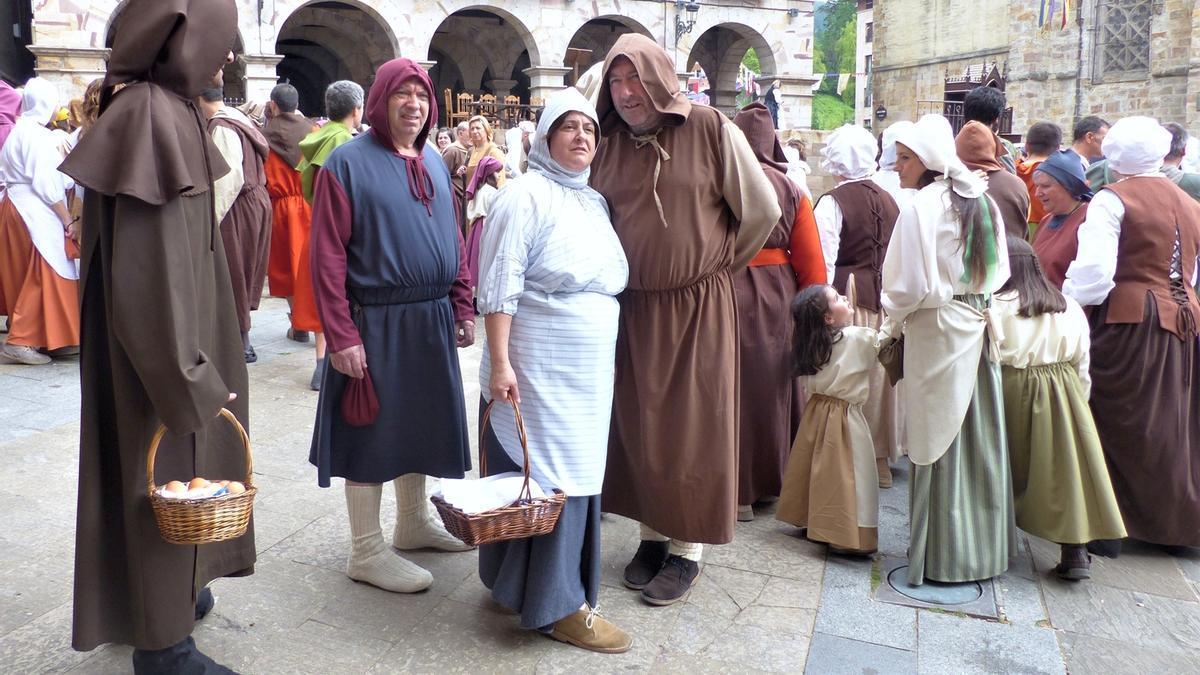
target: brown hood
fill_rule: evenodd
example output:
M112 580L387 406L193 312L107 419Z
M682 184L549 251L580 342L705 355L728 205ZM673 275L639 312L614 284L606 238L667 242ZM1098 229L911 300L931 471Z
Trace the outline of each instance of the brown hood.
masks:
M89 189L107 195L124 194L158 206L182 193L210 189L213 180L229 171L206 131L206 125L193 99L210 83L213 75L222 65L236 38L237 18L235 0L132 0L120 15L101 98L101 116L59 169ZM127 85L116 92L116 85Z
M266 124L263 130L264 135L272 150L294 169L299 165L303 158L299 145L300 141L317 128L313 123L302 115L296 112L275 114Z
M787 173L787 160L777 136L769 110L761 103L755 102L744 107L734 116L733 123L741 129L760 164L772 167L782 172Z
M999 159L1007 152L990 128L977 121L971 121L966 124L959 133L955 140L956 152L960 160L970 169L991 172L1004 169Z
M604 62L602 82L598 94L596 108L600 119L601 131L606 134L615 130L629 129L615 109L607 83L609 71L617 57L625 57L631 61L656 110L667 117L664 124L678 126L685 122L691 110L691 103L680 89L678 77L666 51L651 39L635 33L620 36L609 52Z

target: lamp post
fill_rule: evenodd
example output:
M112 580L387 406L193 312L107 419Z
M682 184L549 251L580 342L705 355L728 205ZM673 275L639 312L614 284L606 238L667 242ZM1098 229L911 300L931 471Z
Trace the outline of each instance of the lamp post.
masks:
M887 118L888 112L887 108L882 104L881 104L875 109L874 114L876 118L879 122L883 122Z
M698 2L689 2L685 0L676 0L677 13L675 19L675 35L676 43L685 34L690 33L694 27L696 21L695 17L701 7ZM685 22L681 17L681 13L685 11L689 15L689 19Z

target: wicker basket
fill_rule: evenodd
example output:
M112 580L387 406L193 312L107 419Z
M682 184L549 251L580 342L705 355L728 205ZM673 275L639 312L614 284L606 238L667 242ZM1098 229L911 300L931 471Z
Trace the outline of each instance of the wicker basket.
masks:
M527 438L520 410L516 402L510 399L515 415L517 432L522 446L524 483L519 499L511 505L475 514L468 514L446 502L439 496L431 497L442 519L447 531L467 544L475 546L548 534L554 529L567 497L561 490L555 489L552 495L544 498L532 498L530 490L530 459ZM483 438L495 399L486 408L480 423L479 464L481 478L487 476L486 455Z
M157 494L154 478L155 459L158 448L167 430L160 425L150 443L147 459L147 489L157 524L164 539L170 543L190 545L219 542L235 538L244 534L248 525L257 488L252 485L252 456L248 436L243 426L228 409L222 409L219 414L238 431L245 452L246 466L245 492L199 499L175 499L163 497Z

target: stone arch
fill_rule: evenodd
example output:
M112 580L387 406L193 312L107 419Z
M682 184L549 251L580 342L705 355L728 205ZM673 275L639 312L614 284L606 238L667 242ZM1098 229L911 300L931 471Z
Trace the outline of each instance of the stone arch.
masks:
M475 94L490 93L500 97L513 94L528 102L530 80L525 71L532 63L540 63L539 46L532 33L523 21L507 10L496 6L476 4L457 9L446 16L437 26L430 39L426 58L438 64L429 72L439 93L449 88L453 94L465 91Z
M246 95L246 74L245 45L240 26L236 30L234 41L231 50L235 55L234 62L226 65L223 69L223 75L225 98L230 101L240 103L245 101ZM120 0L108 15L104 30L104 48L112 49L116 28L121 14L126 8L131 0Z
M630 33L638 33L654 40L654 37L646 27L630 17L609 14L595 17L587 21L577 29L567 45L568 48L587 49L592 51L589 63L581 64L579 69L581 73L592 64L602 61L617 39L622 35ZM574 77L569 73L566 77L568 85L573 84ZM563 66L570 67L564 58Z
M727 110L735 106L736 83L739 67L747 51L753 48L759 58L762 75L778 75L776 54L762 33L745 24L733 22L722 22L710 26L695 40L688 54L686 66L688 71L694 71L697 64L704 70L710 86L709 95L712 106Z
M298 6L281 22L276 38L275 51L283 58L276 67L276 74L296 86L300 95L300 109L312 115L321 115L324 111L324 89L333 81L343 79L354 80L366 89L372 84L376 68L399 54L397 38L387 20L370 4L359 0L310 0Z

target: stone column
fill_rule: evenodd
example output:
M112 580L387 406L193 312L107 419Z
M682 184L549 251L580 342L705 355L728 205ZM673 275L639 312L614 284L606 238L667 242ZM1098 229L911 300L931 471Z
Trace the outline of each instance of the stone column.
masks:
M736 113L737 107L737 102L736 97L738 92L735 90L723 90L711 88L707 91L710 98L710 106L716 108L731 117Z
M431 61L417 60L416 62L427 72L431 71L433 67L437 66L438 61Z
M522 71L530 77L530 97L544 100L552 93L564 88L564 78L566 74L572 72L570 68L549 66L535 66Z
M270 93L278 81L276 67L283 58L280 54L245 54L241 56L245 62L245 95L247 101L262 102L269 100Z
M489 83L492 89L492 93L494 94L498 101L502 101L504 97L510 95L512 90L516 85L518 81L507 79L497 79L493 78Z
M27 48L33 53L36 59L35 74L54 82L65 99L81 96L85 88L93 79L104 76L106 72L106 62L109 52L107 48L84 48L32 45Z
M812 127L812 87L819 79L812 77L794 77L778 76L781 96L779 114L779 126L780 130L795 129L807 129Z

